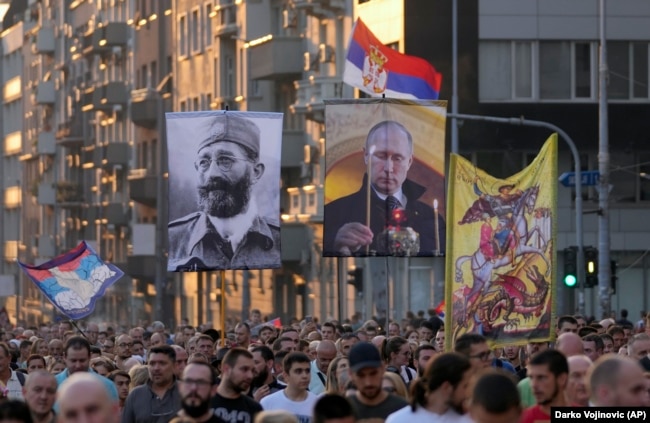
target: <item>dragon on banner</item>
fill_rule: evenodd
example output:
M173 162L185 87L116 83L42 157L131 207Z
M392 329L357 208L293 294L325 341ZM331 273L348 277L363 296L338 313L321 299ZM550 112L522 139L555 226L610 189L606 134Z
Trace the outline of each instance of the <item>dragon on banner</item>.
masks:
M529 167L506 180L499 180L490 176L459 156L452 157L449 193L453 196L450 221L456 222L446 243L452 246L447 263L447 318L452 335L450 342L464 333L481 333L495 345L511 344L536 339L550 339L552 315L554 246L553 247L555 192L553 176L556 166L554 143L549 142Z

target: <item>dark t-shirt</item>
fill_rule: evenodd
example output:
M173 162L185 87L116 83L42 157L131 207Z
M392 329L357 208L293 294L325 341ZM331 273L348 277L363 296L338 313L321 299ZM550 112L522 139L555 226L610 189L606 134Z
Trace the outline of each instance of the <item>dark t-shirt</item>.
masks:
M408 405L407 401L400 397L393 395L389 395L382 403L372 406L365 405L358 400L355 395L348 396L348 397L355 411L357 418L357 423L380 423L385 421L388 416L394 412L403 408Z
M262 410L261 405L246 395L240 395L240 397L236 399L225 398L217 393L211 400L211 406L214 410L214 414L225 422L228 423L253 423L256 414Z

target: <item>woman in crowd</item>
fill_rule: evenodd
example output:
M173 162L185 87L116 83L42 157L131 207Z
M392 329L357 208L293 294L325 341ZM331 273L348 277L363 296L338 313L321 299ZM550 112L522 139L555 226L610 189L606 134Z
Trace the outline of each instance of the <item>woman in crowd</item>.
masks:
M328 366L326 391L327 393L345 394L349 379L348 373L349 363L347 357L340 356L333 359Z
M407 389L405 384L401 377L397 374L392 372L385 372L382 381L382 389L390 394L393 394L401 397L408 401L409 401L409 397Z
M409 365L412 355L410 344L406 339L398 336L385 339L381 348L381 354L387 366L386 370L397 374L401 376L405 384L409 386L412 380L416 378L417 374Z

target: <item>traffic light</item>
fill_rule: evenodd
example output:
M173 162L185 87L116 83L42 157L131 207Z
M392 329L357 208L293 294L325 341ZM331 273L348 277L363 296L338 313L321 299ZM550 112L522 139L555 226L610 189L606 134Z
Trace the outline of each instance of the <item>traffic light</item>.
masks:
M577 247L568 247L564 249L564 276L563 280L566 287L571 288L575 288L577 284Z
M616 287L618 278L616 274L617 268L617 263L615 260L611 260L610 263L611 269L610 290L610 294L613 294L612 295L616 293Z
M597 248L591 247L585 247L584 251L585 271L585 283L586 287L593 287L598 286L598 252Z
M348 276L347 283L353 285L356 289L357 293L360 294L363 292L363 268L358 267L352 270L348 270Z

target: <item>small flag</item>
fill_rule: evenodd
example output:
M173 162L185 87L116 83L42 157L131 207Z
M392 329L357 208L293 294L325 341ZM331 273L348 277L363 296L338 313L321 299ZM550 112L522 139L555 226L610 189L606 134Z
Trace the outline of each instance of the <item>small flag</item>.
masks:
M343 78L344 82L372 96L378 97L382 95L392 98L415 99L438 99L441 86L442 77L429 62L419 57L402 54L397 51L382 44L360 19L357 20L353 29L347 53Z
M38 266L33 266L18 262L19 266L59 311L70 319L74 320L84 318L94 311L96 300L104 295L106 289L123 276L123 272L117 267L111 264L104 263L92 248L82 241L76 248L49 261Z

